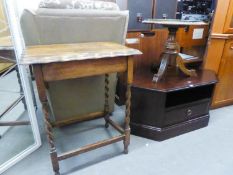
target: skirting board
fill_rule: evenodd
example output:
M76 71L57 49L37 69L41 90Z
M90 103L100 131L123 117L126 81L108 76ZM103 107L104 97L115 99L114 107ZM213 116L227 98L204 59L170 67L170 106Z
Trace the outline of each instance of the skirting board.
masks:
M153 127L154 126L143 125L130 122L131 130L131 134L143 137L157 141L162 141L179 135L192 131L208 126L209 119L209 115L206 115L204 116L190 120L174 125L163 128Z

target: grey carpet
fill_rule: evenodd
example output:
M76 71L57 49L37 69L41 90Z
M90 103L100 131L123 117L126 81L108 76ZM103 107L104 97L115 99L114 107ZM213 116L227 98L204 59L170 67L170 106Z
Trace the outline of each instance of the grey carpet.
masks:
M0 129L0 165L7 161L11 158L15 156L27 148L34 143L34 141L31 128L30 126L25 126L5 127L1 126ZM11 72L5 76L0 78L0 114L2 114L8 107L12 105L12 103L20 97L20 88L17 76L16 71ZM20 103L7 113L0 119L0 121L16 121L14 120L23 121L27 121L29 120L27 111L25 111L24 106L22 102L20 102Z
M123 144L119 143L112 145L65 160L60 163L61 173L65 175L232 175L233 155L233 106L211 111L211 119L208 127L173 138L162 142L158 142L131 135L131 140L130 151L128 155L122 154L123 148ZM115 135L113 129L106 130L103 125L105 121L102 119L74 125L57 130L55 132L57 140L56 144L59 151L64 151ZM6 175L49 175L53 174L49 156L48 147L42 125L40 122L42 140L43 144L38 150L4 173ZM122 123L124 114L122 109L118 107L114 115L114 120ZM38 120L41 121L42 111L38 110Z
M0 144L0 165L7 161L13 157L20 153L29 147L29 146L34 144L34 140L33 135L31 128L31 126L13 126L15 127L10 127L10 128L2 137L1 135ZM28 117L28 113L25 111L20 117L18 121L28 121L29 119ZM9 113L12 115L17 115L14 113ZM13 111L10 112L14 112L14 109Z

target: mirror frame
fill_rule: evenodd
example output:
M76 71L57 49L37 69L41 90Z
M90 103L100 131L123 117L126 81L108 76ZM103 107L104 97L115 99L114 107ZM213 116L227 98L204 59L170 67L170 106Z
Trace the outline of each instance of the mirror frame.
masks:
M18 13L17 15L16 9L13 8L13 1L11 0L3 0L3 2L6 14L6 18L7 18L12 38L13 47L15 51L16 58L17 64L19 71L21 80L26 103L32 130L32 131L34 138L34 144L29 146L29 147L17 155L13 157L6 162L4 164L0 165L0 174L2 173L33 152L38 149L41 145L41 139L37 121L35 109L33 102L32 93L32 91L30 87L28 75L28 67L23 65L18 64L21 57L21 54L25 46L24 42L21 36L22 36L20 27L19 22L17 18Z

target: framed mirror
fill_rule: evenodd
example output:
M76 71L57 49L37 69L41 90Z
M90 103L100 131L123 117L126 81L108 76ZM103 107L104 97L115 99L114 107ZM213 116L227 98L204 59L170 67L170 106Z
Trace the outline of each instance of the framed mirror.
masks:
M36 116L34 96L32 89L32 82L30 78L30 72L28 67L17 64L24 47L24 43L20 34L19 20L20 6L17 6L15 0L0 0L0 100L0 165L0 174L27 156L38 148L41 144L40 136Z

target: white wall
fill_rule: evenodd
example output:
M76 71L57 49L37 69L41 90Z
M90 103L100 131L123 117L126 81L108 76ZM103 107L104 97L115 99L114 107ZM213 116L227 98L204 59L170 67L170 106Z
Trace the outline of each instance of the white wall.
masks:
M42 0L14 0L16 1L16 5L20 15L21 15L21 14L23 10L23 9L28 8L32 8L36 9L37 8L39 3ZM127 8L127 0L116 0L117 4L119 5L121 10L126 10Z
M121 10L127 10L127 0L116 0L116 1L119 6Z
M21 14L25 8L35 9L37 8L39 3L41 0L13 0L16 1L16 7L18 10L20 16Z

